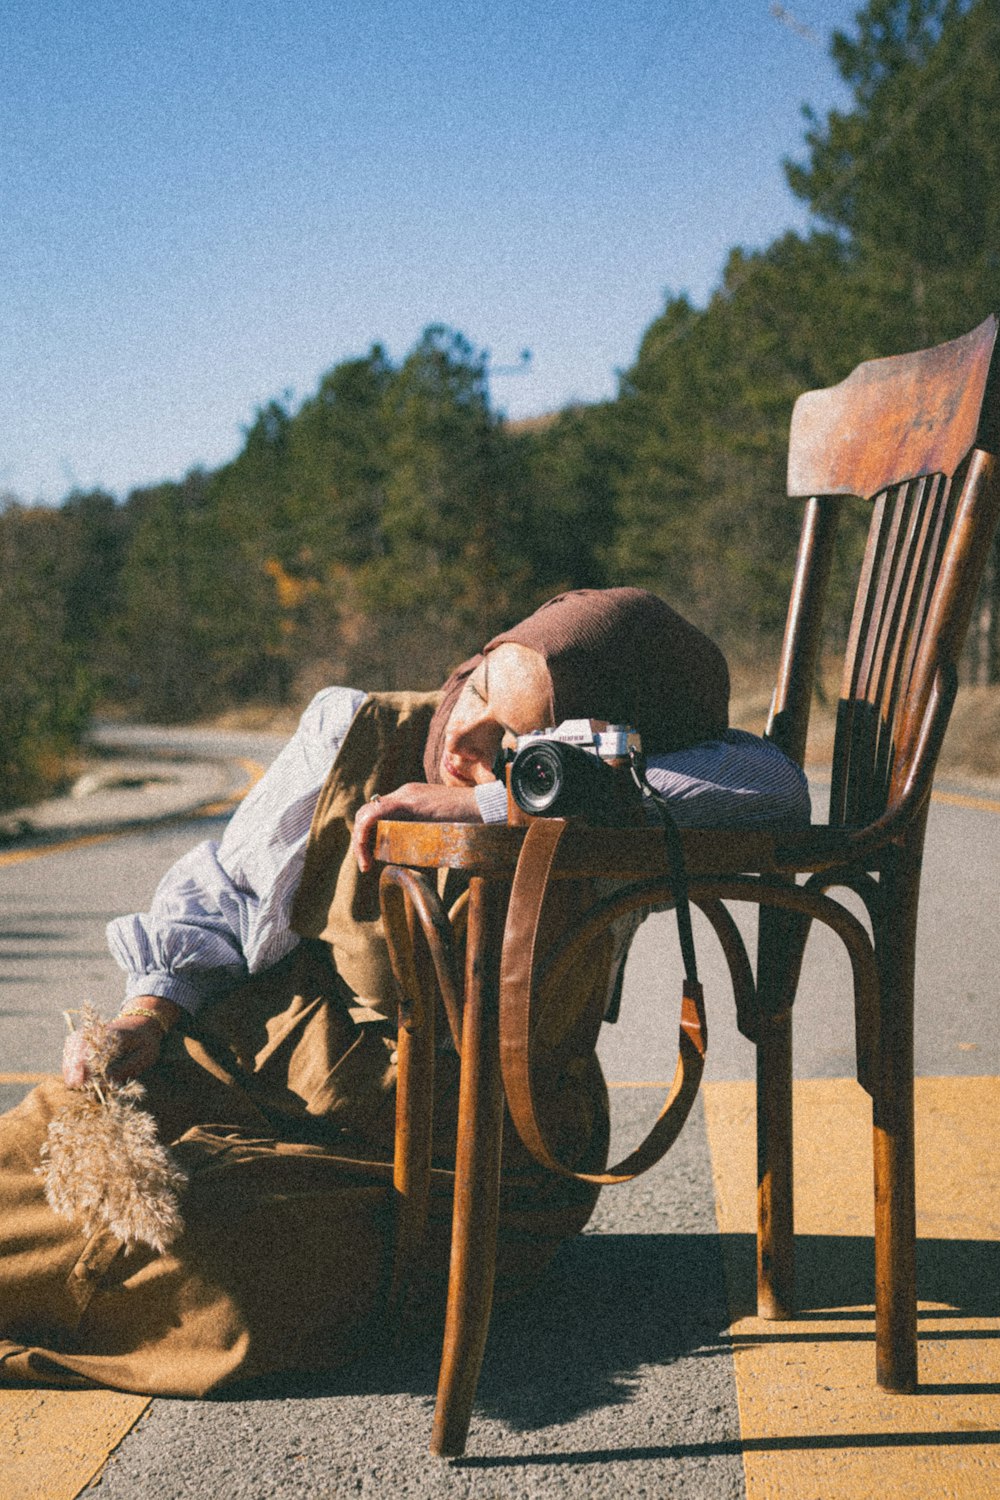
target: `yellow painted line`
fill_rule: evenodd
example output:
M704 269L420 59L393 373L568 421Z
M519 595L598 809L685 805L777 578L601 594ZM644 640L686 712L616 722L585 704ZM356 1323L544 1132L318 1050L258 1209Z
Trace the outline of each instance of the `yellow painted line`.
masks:
M870 1100L852 1080L808 1080L795 1082L796 1222L801 1310L793 1322L766 1322L751 1315L754 1299L755 1141L753 1084L715 1083L704 1086L719 1228L723 1237L748 1500L839 1500L843 1497L978 1500L1000 1493L1000 1319L982 1310L996 1307L996 1244L1000 1237L1000 1174L993 1127L1000 1107L1000 1079L953 1077L917 1080L918 1234L929 1243L920 1253L918 1288L934 1300L920 1303L919 1393L909 1397L884 1393L875 1384L871 1244L873 1207Z
M52 1076L51 1073L6 1072L0 1074L0 1085L9 1084L28 1084L33 1085L39 1083Z
M994 814L1000 814L1000 799L970 794L955 793L933 790L931 798L933 802L962 807ZM813 771L807 766L806 771L811 783L817 786L829 787L830 783L828 767L818 773Z
M0 868L79 848L102 843L137 832L137 824L123 828L79 837L0 854ZM226 799L201 807L194 812L182 816L194 818L218 816L236 806L244 798L263 775L265 768L258 762L243 758L235 758L248 777L246 784ZM7 1499L0 1494L0 1500ZM166 818L158 821L170 821Z
M0 1489L1 1500L73 1500L93 1481L112 1452L150 1405L150 1398L109 1391L71 1391L32 1389L0 1389L0 1452L3 1456Z
M634 1089L657 1088L668 1088L672 1085L670 1080L659 1081L624 1081L608 1082L606 1086L610 1089Z
M199 810L198 816L217 816L236 806L260 780L266 768L256 761L240 757L236 760L248 777L247 783L235 793L216 803L207 805Z
M986 798L964 794L941 792L933 792L932 801L991 813L1000 814L1000 800Z
M127 832L135 832L134 828L84 836L45 845L41 845L28 849L10 851L0 855L0 867L14 865L55 853L106 842L113 838L123 836Z

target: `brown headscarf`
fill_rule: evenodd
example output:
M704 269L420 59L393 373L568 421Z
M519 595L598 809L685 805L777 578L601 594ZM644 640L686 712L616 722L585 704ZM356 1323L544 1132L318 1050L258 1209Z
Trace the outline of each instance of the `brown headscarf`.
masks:
M529 646L545 658L553 684L551 711L553 726L568 718L593 717L638 728L646 753L666 753L721 735L728 726L729 673L720 648L664 602L644 589L624 588L582 589L556 596L516 626L492 638L482 652L462 663L447 681L430 727L423 761L428 782L440 782L440 760L450 713L465 683L488 652L507 642Z

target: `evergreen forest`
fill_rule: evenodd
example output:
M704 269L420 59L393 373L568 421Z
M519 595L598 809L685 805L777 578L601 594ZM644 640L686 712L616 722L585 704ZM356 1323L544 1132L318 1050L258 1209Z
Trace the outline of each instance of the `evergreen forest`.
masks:
M97 707L155 721L190 720L242 705L302 706L319 686L338 681L367 688L435 687L454 663L547 596L566 587L637 583L655 590L722 642L736 662L772 656L783 625L801 508L785 497L784 463L791 406L799 392L839 381L861 360L927 346L966 332L1000 306L1000 0L869 0L850 34L834 34L831 54L852 95L851 108L820 118L806 111L800 156L784 165L791 188L810 209L812 232L788 233L760 251L731 250L720 284L702 308L672 295L646 331L613 399L512 425L491 409L486 357L458 330L433 325L397 363L379 346L331 368L299 406L273 399L260 408L232 462L127 494L73 491L56 508L0 499L0 809L31 799L55 784ZM966 675L982 685L1000 679L1000 568L994 563L976 615ZM846 535L834 594L843 611L857 536Z

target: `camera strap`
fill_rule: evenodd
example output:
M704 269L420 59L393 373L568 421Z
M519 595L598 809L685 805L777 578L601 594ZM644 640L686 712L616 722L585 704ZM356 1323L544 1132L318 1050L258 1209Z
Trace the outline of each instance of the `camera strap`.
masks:
M641 791L655 809L663 828L671 884L674 894L675 911L686 984L698 985L697 962L691 918L687 874L680 832L665 798L651 786L644 774L634 774Z
M670 899L687 912L687 930L682 942L685 970L679 1032L679 1053L674 1079L661 1112L646 1137L635 1150L605 1172L578 1172L561 1161L544 1123L552 1116L551 1101L547 1101L545 1062L535 1039L543 991L557 976L544 972L545 955L539 951L542 910L559 845L568 823L561 818L537 818L528 825L515 872L503 941L500 976L500 1049L502 1074L509 1112L520 1137L536 1160L561 1175L599 1185L628 1181L657 1163L676 1140L693 1104L703 1074L707 1035L703 995L694 962L686 879L678 830L674 855L667 836L668 880L645 887L641 904L654 905ZM585 914L579 926L579 953L584 953L600 929ZM675 885L677 867L682 873L679 890ZM571 943L562 952L574 954Z

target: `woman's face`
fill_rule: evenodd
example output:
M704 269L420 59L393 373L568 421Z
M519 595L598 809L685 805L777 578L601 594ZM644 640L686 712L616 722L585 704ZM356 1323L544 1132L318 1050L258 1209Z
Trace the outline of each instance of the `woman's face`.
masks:
M518 735L548 726L551 715L552 684L544 658L532 649L512 643L504 643L489 653L466 681L448 720L439 770L443 785L457 787L474 785L495 780L494 766L501 747L510 747Z

